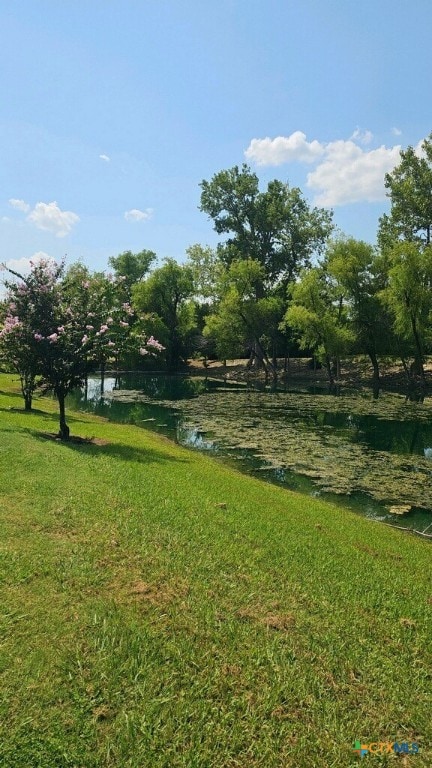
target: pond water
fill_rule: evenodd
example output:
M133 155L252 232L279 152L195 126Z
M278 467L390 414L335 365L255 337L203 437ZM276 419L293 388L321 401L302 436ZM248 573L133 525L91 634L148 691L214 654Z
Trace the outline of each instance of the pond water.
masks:
M413 402L400 393L385 393L375 398L370 390L347 390L332 395L323 388L271 389L209 378L122 374L120 379L106 378L104 398L100 398L100 379L90 378L87 401L81 392L76 394L74 404L119 422L132 423L161 433L188 447L209 452L247 472L295 490L329 499L376 519L410 528L432 532L432 398L425 398L423 402ZM404 508L409 510L408 514L400 515Z

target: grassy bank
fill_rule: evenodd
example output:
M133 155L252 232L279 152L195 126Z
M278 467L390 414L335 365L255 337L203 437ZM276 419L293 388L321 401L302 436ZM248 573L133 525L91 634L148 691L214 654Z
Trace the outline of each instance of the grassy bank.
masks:
M421 752L401 762L426 767L432 764L431 686L432 585L430 544L331 506L252 479L136 427L111 424L86 414L74 413L69 420L72 433L97 438L96 444L59 444L43 434L57 430L57 415L52 401L35 400L35 413L25 414L13 378L0 375L0 574L1 578L0 659L0 766L7 768L177 768L331 768L358 764L351 750L353 740L419 742ZM399 757L366 756L376 765L393 764Z

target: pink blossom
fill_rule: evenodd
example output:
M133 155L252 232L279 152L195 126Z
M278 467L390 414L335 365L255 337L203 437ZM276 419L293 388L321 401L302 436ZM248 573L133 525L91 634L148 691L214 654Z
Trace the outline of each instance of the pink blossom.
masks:
M129 323L124 321L120 321L120 326L125 327L129 327Z
M109 347L114 347L115 345L115 343L111 341L109 341L107 345Z
M82 287L86 289L87 289L91 286L90 285L89 281L85 281L82 283Z
M94 330L94 326L92 325L86 325L85 328L86 326L86 330Z
M104 324L102 324L100 329L100 333L103 333L107 331L108 329L108 325Z
M44 337L39 333L35 333L34 335L34 339L38 341L42 340Z
M95 315L93 312L89 312L87 315L89 318L92 317L96 316Z
M8 315L5 319L5 326L4 328L5 332L9 332L13 330L15 328L20 326L21 325L21 321L20 321L18 316L12 316Z
M106 322L108 325L112 325L114 321L112 317L109 317Z
M81 342L83 344L87 343L88 339L88 336L85 334L82 339Z
M56 333L54 333L50 335L46 338L51 342L49 343L53 343L57 342L58 338L58 334Z
M11 312L15 312L16 310L16 306L15 302L11 302L9 305L9 309Z
M149 351L143 347L142 346L139 350L140 354L143 356L149 354Z
M158 342L153 336L149 336L151 337L147 340L147 345L151 347L152 347L158 351L162 351L166 348Z
M59 333L63 333L65 331L65 327L63 326L59 326L57 330L58 330Z
M123 302L122 307L127 313L127 314L132 315L135 313L129 303L124 303Z

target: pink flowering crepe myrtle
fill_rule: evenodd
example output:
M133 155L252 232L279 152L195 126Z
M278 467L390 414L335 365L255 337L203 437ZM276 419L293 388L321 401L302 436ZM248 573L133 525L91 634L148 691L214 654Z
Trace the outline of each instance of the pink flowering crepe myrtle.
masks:
M147 340L131 334L134 313L130 304L117 302L115 281L110 282L111 291L95 292L95 280L86 280L78 287L72 288L64 278L64 266L41 260L38 264L33 264L28 278L8 270L19 282L7 283L8 294L6 315L0 334L0 351L3 358L17 370L21 378L26 407L31 408L31 395L35 388L37 376L45 388L53 391L59 403L60 421L59 436L66 441L70 436L65 417L65 398L69 391L82 384L87 375L98 366L103 367L111 360L118 362L119 355L131 344L152 354L162 350L163 346L152 337Z

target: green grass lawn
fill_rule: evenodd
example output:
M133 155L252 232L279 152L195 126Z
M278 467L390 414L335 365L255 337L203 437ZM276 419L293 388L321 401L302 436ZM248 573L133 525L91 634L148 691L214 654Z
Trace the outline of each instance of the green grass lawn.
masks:
M177 768L345 768L360 762L351 749L354 739L370 742L419 742L420 754L407 757L366 755L363 764L432 766L431 546L428 542L364 519L341 509L244 476L221 464L133 426L116 425L86 414L68 414L72 435L98 438L98 444L61 444L44 436L58 429L54 402L36 398L35 412L25 415L14 377L0 375L0 680L0 768Z

